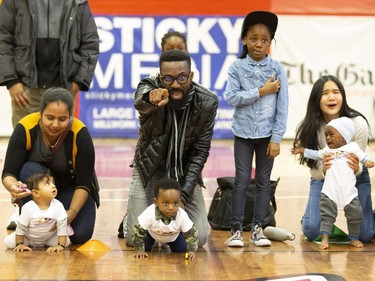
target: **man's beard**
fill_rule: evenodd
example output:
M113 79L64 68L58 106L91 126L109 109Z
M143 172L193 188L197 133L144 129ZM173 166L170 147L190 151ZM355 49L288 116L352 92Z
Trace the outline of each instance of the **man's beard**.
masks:
M176 110L180 110L186 108L190 101L190 96L189 92L184 91L183 98L179 100L175 100L171 98L169 98L169 101L167 105L168 108ZM173 92L173 91L174 90L170 91Z

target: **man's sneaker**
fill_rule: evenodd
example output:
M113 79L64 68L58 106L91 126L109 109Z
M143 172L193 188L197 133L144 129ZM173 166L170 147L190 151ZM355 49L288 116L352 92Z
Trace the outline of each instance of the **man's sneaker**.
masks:
M19 205L15 203L13 203L13 207L14 207L13 213L9 219L8 220L7 230L14 230L16 229L17 223L19 216Z
M271 241L263 234L263 230L261 226L257 225L255 225L250 238L250 243L255 245L256 246L271 246Z
M234 233L229 239L225 241L225 245L227 245L229 247L243 247L244 245L244 244L241 231L239 230L238 230L234 232Z

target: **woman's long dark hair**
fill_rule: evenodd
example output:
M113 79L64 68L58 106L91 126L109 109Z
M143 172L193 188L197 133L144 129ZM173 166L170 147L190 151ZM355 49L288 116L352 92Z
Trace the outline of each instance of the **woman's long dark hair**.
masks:
M320 107L320 102L324 86L327 81L332 81L337 85L342 95L342 106L338 116L343 117L347 117L352 118L358 116L364 117L369 127L369 124L365 116L359 112L351 108L347 103L345 90L339 79L331 75L327 75L319 78L314 84L311 91L307 106L306 114L304 118L297 128L293 146L300 146L311 149L318 150L319 148L318 132L324 120L323 114ZM310 159L304 158L301 153L299 159L300 164L306 164L310 168L317 168L317 161Z

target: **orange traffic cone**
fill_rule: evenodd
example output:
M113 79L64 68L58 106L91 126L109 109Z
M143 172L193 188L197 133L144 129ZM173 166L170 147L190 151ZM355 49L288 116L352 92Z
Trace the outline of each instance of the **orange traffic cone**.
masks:
M110 248L100 241L98 240L90 240L76 249L77 251L90 252L106 252L111 250Z

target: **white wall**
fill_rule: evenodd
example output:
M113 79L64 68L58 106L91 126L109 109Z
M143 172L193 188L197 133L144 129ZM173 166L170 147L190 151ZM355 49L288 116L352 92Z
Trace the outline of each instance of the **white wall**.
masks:
M271 51L271 56L283 63L288 74L289 90L289 112L287 128L284 138L294 138L296 128L305 116L307 102L314 82L322 75L331 74L339 78L345 88L349 106L361 112L369 120L374 139L375 133L375 64L374 51L373 47L375 43L375 17L333 16L295 16L280 15L278 27Z

